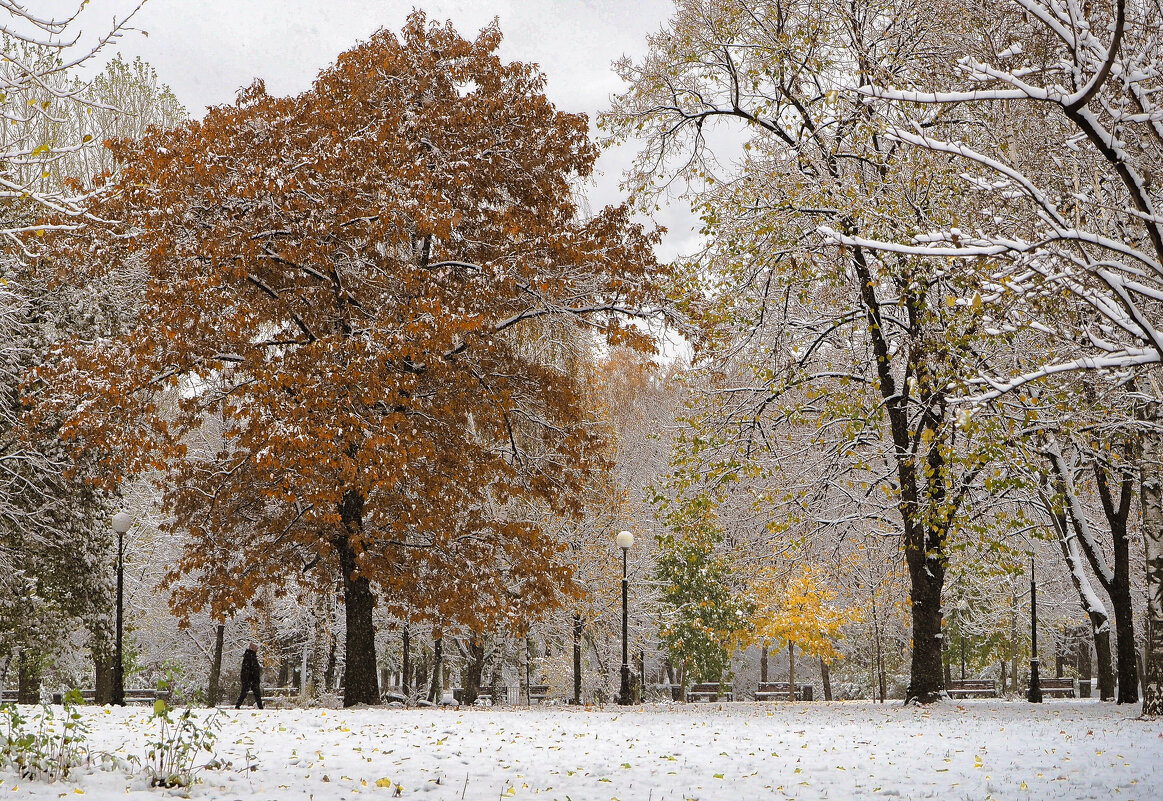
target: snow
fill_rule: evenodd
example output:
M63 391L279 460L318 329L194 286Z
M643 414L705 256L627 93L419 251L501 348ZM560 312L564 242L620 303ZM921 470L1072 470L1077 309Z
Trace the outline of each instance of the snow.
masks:
M1077 799L1112 798L1145 801L1156 797L1163 778L1163 721L1138 719L1139 705L1120 706L1091 700L1057 700L1040 704L984 699L916 707L866 702L808 703L724 703L583 709L561 706L498 708L225 710L215 753L229 768L202 771L189 797L211 799L348 799L393 797L397 783L406 799L641 799L647 801L693 799L868 798ZM143 776L81 769L57 784L21 781L11 774L0 774L0 798L154 798L186 795L187 790L150 790ZM147 735L153 731L148 708L84 708L90 750L144 755Z

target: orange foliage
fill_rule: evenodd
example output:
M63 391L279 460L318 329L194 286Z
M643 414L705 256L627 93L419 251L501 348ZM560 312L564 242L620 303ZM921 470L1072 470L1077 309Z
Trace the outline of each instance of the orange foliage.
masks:
M113 270L142 269L148 274L131 334L111 341L71 344L42 372L64 412L77 407L62 431L82 447L96 445L118 453L111 475L163 467L172 528L190 532L190 547L170 574L177 610L232 613L264 586L283 584L320 561L354 566L345 580L371 582L394 613L460 623L478 629L558 604L571 585L567 563L543 521L580 512L576 499L592 471L604 468L602 444L588 424L577 377L526 345L531 335L583 338L598 329L611 341L650 345L626 319L659 302L651 238L619 207L580 223L570 188L591 172L596 155L584 116L557 112L542 93L543 77L534 66L498 60L499 29L490 25L472 42L414 12L400 38L383 30L344 55L301 96L275 99L258 82L200 120L113 147L125 164L119 187L93 214L118 224L99 225L56 245L71 280L98 280ZM217 455L187 455L184 443L211 412L225 420L225 442Z

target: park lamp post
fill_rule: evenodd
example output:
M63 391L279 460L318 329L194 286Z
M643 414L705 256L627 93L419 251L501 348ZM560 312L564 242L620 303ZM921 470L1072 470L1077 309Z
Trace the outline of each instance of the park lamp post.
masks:
M628 591L627 560L628 550L632 547L634 540L633 533L627 530L623 530L616 535L616 544L622 551L622 650L620 691L618 703L623 706L631 704L630 673L628 654Z
M124 536L132 524L132 518L125 511L120 511L112 517L112 527L117 536L116 591L115 634L112 699L112 705L125 706L124 689L123 635L123 582Z
M1037 655L1037 619L1036 588L1033 557L1031 555L1030 587L1031 609L1031 649L1030 676L1028 694L1028 701L1032 703L1041 703L1043 699L1040 687L1039 662Z

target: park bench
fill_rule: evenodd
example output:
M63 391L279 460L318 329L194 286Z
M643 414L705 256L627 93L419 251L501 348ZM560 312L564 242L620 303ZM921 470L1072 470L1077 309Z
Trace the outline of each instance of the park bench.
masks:
M949 696L954 699L977 698L997 698L998 694L995 681L991 679L964 679L960 680L951 680L946 688Z
M155 689L145 688L126 688L124 692L125 703L152 703L159 698L167 702L170 700L170 692L166 690L160 692ZM96 691L92 689L79 690L84 703L94 703L96 696ZM0 695L0 701L8 702L17 700L17 690L4 690ZM53 692L51 696L51 703L59 705L63 702L64 692Z
M531 704L544 702L547 698L549 689L549 685L529 685L528 691L529 693L529 700Z
M790 686L788 682L760 682L755 695L755 701L788 700ZM814 698L814 685L797 685L795 693L795 700L811 702Z
M710 701L721 699L728 701L733 701L733 692L728 689L721 689L722 685L717 682L712 682L708 683L698 683L690 686L687 690L687 702L696 702L701 699Z
M474 704L484 706L491 706L493 702L491 691L483 690L479 690L476 697ZM464 689L459 687L455 687L451 690L455 699L460 704L464 703Z
M1061 698L1075 698L1077 695L1074 679L1070 677L1056 678L1051 677L1043 678L1040 677L1039 684L1040 689L1044 697Z

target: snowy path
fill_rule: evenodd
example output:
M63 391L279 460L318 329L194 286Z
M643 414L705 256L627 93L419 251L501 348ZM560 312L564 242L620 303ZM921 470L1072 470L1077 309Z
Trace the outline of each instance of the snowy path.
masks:
M227 711L216 751L233 769L202 772L190 796L211 799L388 799L400 784L404 799L548 799L646 801L849 798L1036 799L1157 799L1163 782L1163 722L1137 720L1138 705L1125 709L1092 701L1056 701L1037 706L1019 702L971 701L922 709L864 703L766 704L744 703L581 710L569 708L395 710L391 709ZM0 798L156 798L185 792L149 790L140 776L82 772L59 784L22 782L1 774ZM146 709L111 710L87 708L91 749L142 754L148 727ZM248 756L257 769L247 773Z

